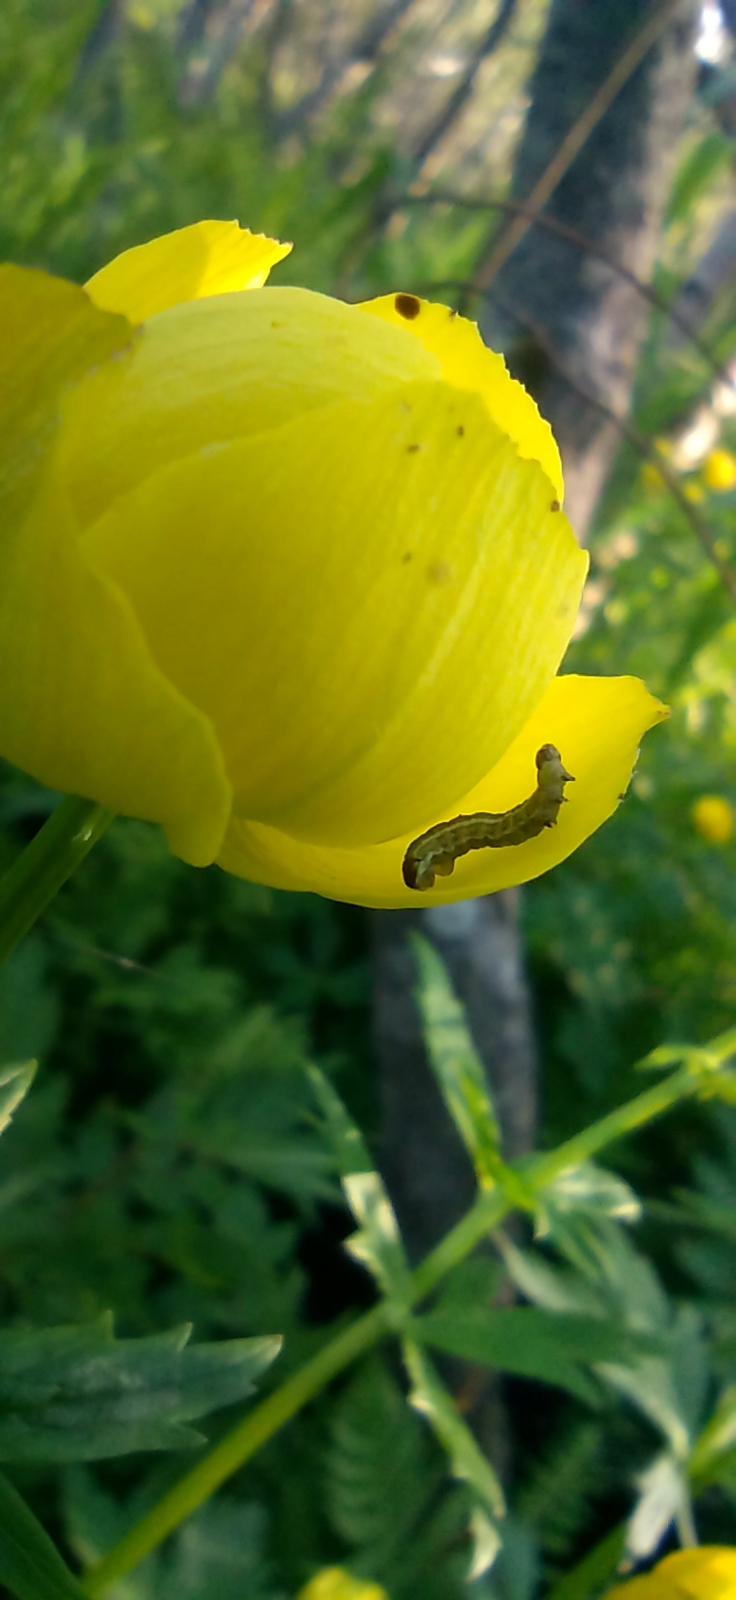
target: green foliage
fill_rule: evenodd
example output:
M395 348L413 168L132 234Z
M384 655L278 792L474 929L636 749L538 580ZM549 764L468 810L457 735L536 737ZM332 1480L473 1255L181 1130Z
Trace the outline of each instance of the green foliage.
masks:
M23 1063L0 1068L0 1134L6 1129L14 1112L25 1096L34 1078L37 1065L36 1061L28 1061Z
M129 1576L109 1589L110 1600L201 1600L202 1594L211 1594L221 1600L287 1600L286 1592L275 1583L272 1564L267 1553L267 1518L261 1505L223 1497L199 1510L172 1539L163 1552L155 1552ZM73 1468L66 1473L63 1486L63 1507L67 1539L78 1558L88 1565L96 1561L110 1548L142 1509L141 1496L134 1493L122 1507L119 1499L104 1490L87 1469Z
M436 1348L492 1368L558 1385L584 1401L595 1405L598 1398L597 1387L585 1373L585 1366L603 1361L627 1361L638 1344L624 1324L558 1312L551 1314L524 1307L492 1309L477 1306L458 1317L439 1310L420 1319L418 1331L421 1337Z
M479 1182L489 1184L499 1167L500 1131L490 1097L486 1075L465 1022L462 1008L452 990L440 959L426 939L414 936L412 943L420 974L420 983L417 995L430 1062L447 1106L473 1162Z
M412 1339L403 1339L405 1365L411 1381L409 1400L416 1410L427 1417L437 1438L447 1452L453 1476L468 1485L472 1507L470 1526L473 1539L473 1553L468 1575L470 1579L481 1576L493 1563L503 1541L494 1520L505 1513L505 1504L500 1482L488 1459L484 1456L467 1424L458 1413L451 1397L439 1378L424 1350Z
M333 1409L325 1471L325 1487L330 1523L346 1548L350 1570L385 1585L393 1600L410 1600L419 1593L428 1600L447 1600L458 1593L471 1557L467 1542L468 1504L464 1489L443 1494L444 1463L418 1418L407 1408L404 1394L385 1365L374 1357L352 1379Z
M136 1340L115 1341L111 1317L105 1316L91 1325L0 1332L0 1460L58 1462L96 1459L141 1450L171 1449L201 1443L203 1436L184 1424L219 1407L239 1402L254 1391L254 1381L279 1353L279 1338L223 1341L210 1345L189 1346L190 1326Z
M68 1451L185 1443L186 1419L237 1396L248 1365L227 1355L274 1331L286 1335L278 1371L290 1372L324 1340L324 1324L373 1292L337 1243L349 1229L339 1179L359 1216L361 1259L392 1296L397 1324L406 1312L406 1267L369 1146L381 1116L368 1066L368 931L360 913L188 870L168 856L155 829L116 824L0 975L0 1061L42 1061L38 1078L0 1145L0 1353L21 1352L37 1387L15 1404L14 1438L27 1421L23 1494L81 1562L98 1561L188 1465L186 1454L53 1469L28 1455ZM733 1540L736 1351L734 1107L701 1101L610 1153L611 1169L576 1167L541 1197L533 1245L500 1237L499 1253L462 1262L418 1323L440 1345L497 1367L514 1469L501 1559L468 1589L472 1493L452 1481L447 1458L388 1360L374 1358L318 1402L111 1594L111 1600L289 1600L317 1567L338 1561L386 1586L391 1600L533 1600L542 1559L549 1575L568 1569L600 1537L604 1545L563 1593L581 1600L611 1577L628 1532L611 1525L637 1508L642 1542L656 1538L655 1500L694 1492L701 1538ZM349 70L313 113L302 104L339 54L346 7L248 6L241 44L227 52L224 2L186 43L180 1L6 0L0 15L0 252L82 281L115 251L208 214L294 238L297 250L276 277L351 296L467 278L489 215L418 192L409 133L443 77L419 64L423 19L397 29L353 88ZM638 673L674 707L669 723L647 739L632 787L615 818L558 871L530 886L522 900L540 1043L544 1145L551 1146L638 1090L630 1067L663 1039L707 1040L732 1024L736 991L736 838L717 846L697 833L690 808L704 792L736 802L733 608L681 511L625 445L595 526L583 628L564 670ZM425 947L420 956L423 1013L438 1081L484 1185L498 1172L496 1126L479 1063L444 974ZM673 299L726 199L732 140L695 106L692 139L675 183L656 287ZM508 131L477 147L472 116L442 152L464 195L503 193L521 83L545 5L532 0L506 54L481 77L485 121ZM637 384L635 424L668 439L711 390L709 364L656 313ZM75 1583L12 1488L0 1485L0 1582L29 1600L76 1594ZM97 1376L141 1383L120 1434L122 1389L74 1390L63 1428L49 1440L51 1349L67 1336L78 1378L100 1340ZM10 863L55 801L19 774L0 774L0 869ZM688 479L726 559L733 558L734 492L714 493L695 469ZM701 332L721 363L734 354L734 293L726 285ZM467 52L463 7L450 7L429 42L431 58ZM0 1072L0 1122L16 1108L32 1077L27 1064ZM193 1321L199 1343L177 1353L167 1327ZM432 1379L433 1404L452 1454L452 1414ZM124 1337L103 1345L99 1317L110 1306ZM437 1382L464 1389L457 1354ZM722 443L736 446L732 420L724 419ZM509 1283L531 1304L508 1306Z
M55 1546L14 1488L0 1474L0 1580L21 1600L82 1600L82 1591L61 1559Z
M522 1522L534 1528L541 1550L552 1559L565 1559L589 1520L595 1496L604 1490L606 1479L602 1458L603 1429L599 1422L583 1421L566 1430L534 1463L517 1499L516 1513Z

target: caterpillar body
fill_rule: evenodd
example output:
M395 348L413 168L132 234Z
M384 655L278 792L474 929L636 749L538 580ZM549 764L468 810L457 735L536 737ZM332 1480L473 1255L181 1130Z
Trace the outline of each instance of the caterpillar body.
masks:
M551 743L541 747L536 754L537 787L531 796L506 812L460 815L448 821L436 824L410 843L403 861L402 870L404 881L409 888L424 891L433 888L436 875L449 876L457 859L473 850L518 845L539 835L544 829L555 825L564 796L564 784L574 780L564 767L559 751Z

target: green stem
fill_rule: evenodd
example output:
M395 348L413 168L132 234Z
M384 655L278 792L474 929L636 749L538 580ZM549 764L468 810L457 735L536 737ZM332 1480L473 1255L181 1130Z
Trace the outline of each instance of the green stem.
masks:
M335 1338L275 1392L256 1407L145 1515L99 1564L82 1577L81 1586L85 1595L95 1597L133 1568L246 1461L337 1374L375 1344L387 1330L384 1307L378 1305Z
M0 880L0 963L6 960L111 822L114 814L94 802L67 795L27 847Z
M90 1569L80 1582L86 1596L96 1597L131 1570L242 1465L333 1378L392 1331L388 1307L380 1304L330 1341L314 1358L257 1406L135 1525L98 1565ZM608 1143L652 1119L683 1098L701 1092L703 1079L686 1067L646 1091L550 1153L539 1156L522 1172L524 1187L530 1195L542 1189L563 1172L591 1156ZM496 1189L482 1194L471 1209L437 1246L412 1275L411 1304L416 1304L514 1208L517 1196Z

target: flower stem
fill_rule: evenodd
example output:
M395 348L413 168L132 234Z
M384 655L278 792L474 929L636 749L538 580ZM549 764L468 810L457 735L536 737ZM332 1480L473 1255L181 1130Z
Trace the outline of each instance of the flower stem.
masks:
M25 934L29 930L113 819L114 814L94 802L67 795L27 847L0 880L0 962L5 961Z
M389 1307L384 1303L371 1310L329 1341L317 1355L256 1407L146 1514L97 1566L90 1568L81 1581L82 1590L93 1600L137 1565L152 1550L338 1374L393 1330ZM680 1099L702 1092L705 1077L685 1066L550 1153L538 1156L520 1173L528 1195L537 1193L563 1172L579 1164L614 1139L660 1115ZM509 1195L499 1186L482 1194L461 1221L448 1233L412 1275L411 1302L416 1304L493 1229L516 1204L519 1169L511 1169L515 1182Z

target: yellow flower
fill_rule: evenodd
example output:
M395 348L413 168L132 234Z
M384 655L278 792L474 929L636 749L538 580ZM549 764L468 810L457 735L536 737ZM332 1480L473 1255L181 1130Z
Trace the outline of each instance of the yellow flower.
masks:
M713 844L725 844L732 838L734 830L734 814L730 803L722 797L713 795L702 795L691 807L691 818L696 829L704 839Z
M207 221L125 253L96 275L84 291L43 274L4 268L0 381L24 486L0 546L0 754L52 786L163 825L173 852L197 866L213 861L246 878L376 906L418 904L400 871L407 843L434 822L468 810L505 810L532 793L537 748L553 742L575 780L557 826L527 843L467 855L424 899L449 901L530 879L565 858L612 813L627 784L642 733L666 713L637 679L555 677L574 624L587 564L563 514L560 460L549 427L472 325L443 306L396 294L355 307L299 288L261 286L288 248L225 223Z
M356 1580L342 1569L336 1567L321 1570L299 1593L296 1600L389 1600L386 1592L381 1586Z
M736 1600L736 1549L730 1547L703 1546L680 1550L667 1556L647 1575L635 1578L607 1592L606 1600Z
M723 449L716 449L710 453L704 465L704 477L709 488L717 492L733 489L736 485L736 457L730 452Z

